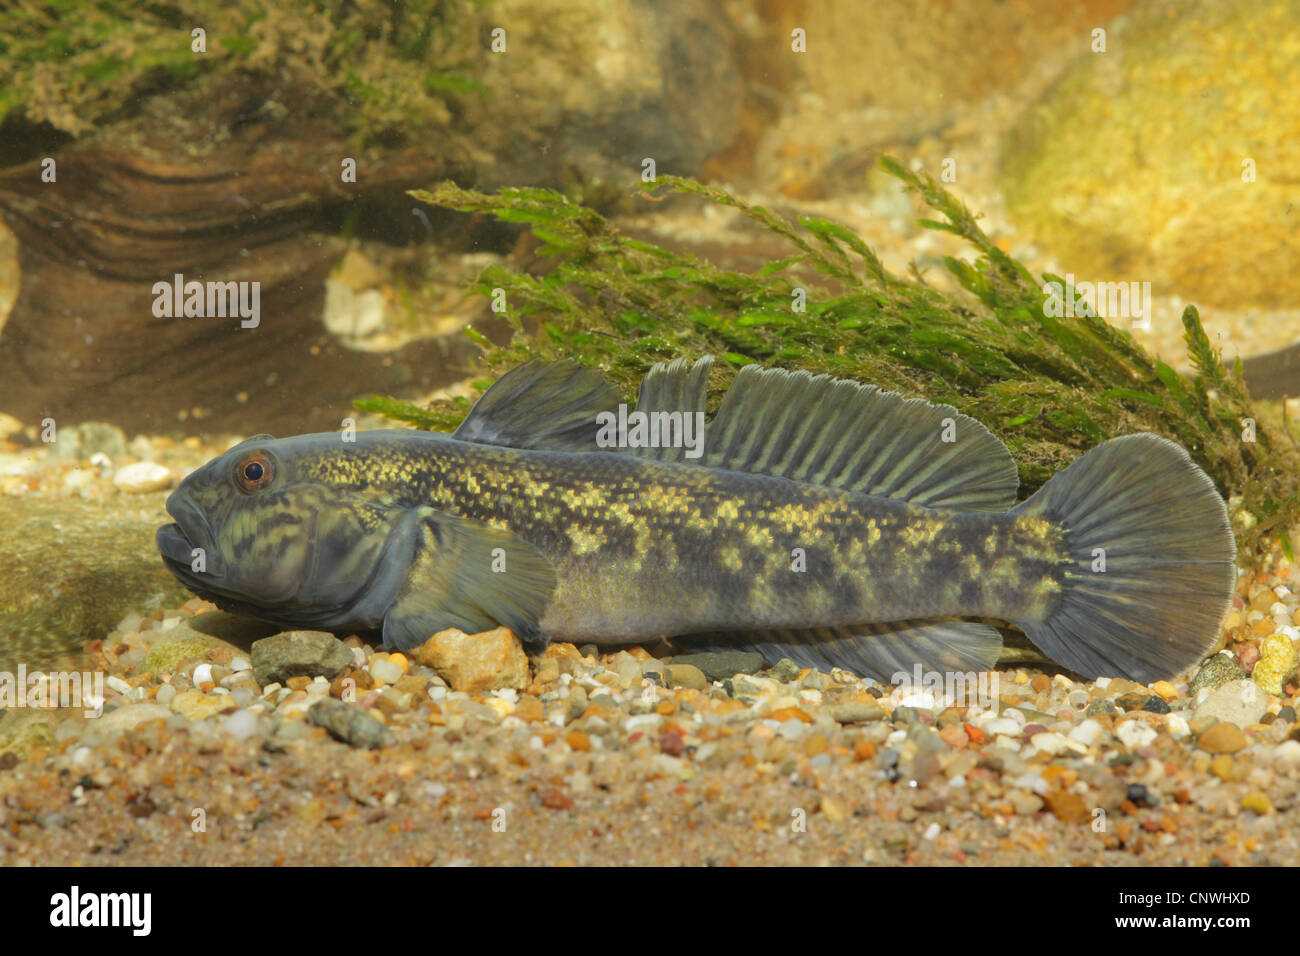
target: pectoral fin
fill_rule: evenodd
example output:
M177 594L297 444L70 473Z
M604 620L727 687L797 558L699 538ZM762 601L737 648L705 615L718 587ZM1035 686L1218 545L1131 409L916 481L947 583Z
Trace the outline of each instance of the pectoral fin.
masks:
M505 625L526 643L545 644L548 639L538 624L555 588L556 576L553 566L534 546L511 533L474 520L422 508L420 534L408 576L384 619L383 634L385 645L401 650L419 646L435 633L453 627L472 634Z

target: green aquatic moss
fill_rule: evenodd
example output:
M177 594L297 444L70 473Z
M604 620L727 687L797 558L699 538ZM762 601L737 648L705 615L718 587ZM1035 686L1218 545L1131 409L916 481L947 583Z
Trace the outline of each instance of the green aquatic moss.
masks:
M0 8L0 122L11 114L77 136L116 119L148 97L201 76L224 71L234 81L265 91L267 80L336 102L335 116L365 143L418 137L448 124L453 98L482 89L471 75L476 22L471 13L485 0L296 0L268 5L258 0L162 0L144 5L115 0L34 0ZM206 53L191 52L191 31L199 27L206 32Z
M1300 515L1300 457L1294 437L1259 416L1236 372L1225 370L1191 306L1182 315L1194 373L1187 378L1149 354L1128 334L1077 305L1078 317L1056 318L1046 313L1044 284L1055 276L1036 277L987 238L968 209L933 181L886 157L881 164L942 217L922 224L960 236L975 248L975 260L944 260L969 297L950 296L928 285L920 275L894 276L858 236L839 225L809 216L792 222L713 187L670 175L644 187L649 198L684 193L736 209L788 242L792 254L747 275L627 237L603 216L548 189L510 188L488 195L447 183L411 195L433 205L525 224L540 241L552 267L537 276L495 265L478 276L473 289L488 297L504 293L505 315L516 331L511 344L500 348L482 340L485 366L495 374L532 357L569 357L604 368L632 400L641 376L655 361L708 353L723 357L711 381L710 400L716 404L737 367L753 362L829 373L954 406L983 422L1009 445L1020 469L1023 496L1093 445L1116 435L1149 430L1180 441L1238 507L1238 538L1247 561L1292 528ZM368 399L357 405L423 427L451 428L463 417L467 405L446 402L429 411L391 399ZM807 295L803 313L793 309L797 289ZM1242 440L1253 423L1255 441Z

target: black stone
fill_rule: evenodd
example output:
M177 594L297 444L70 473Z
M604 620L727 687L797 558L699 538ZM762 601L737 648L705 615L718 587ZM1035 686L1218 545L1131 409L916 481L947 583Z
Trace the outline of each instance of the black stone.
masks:
M1140 783L1130 783L1127 788L1127 798L1136 805L1154 806L1157 802L1153 795L1149 792L1146 786Z

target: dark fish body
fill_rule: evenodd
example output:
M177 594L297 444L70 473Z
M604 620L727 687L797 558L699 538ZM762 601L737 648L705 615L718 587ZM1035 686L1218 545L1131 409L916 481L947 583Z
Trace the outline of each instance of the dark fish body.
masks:
M809 665L836 664L881 677L916 664L947 671L992 667L1002 646L997 630L959 617L1013 621L1046 652L1077 671L1153 679L1189 664L1211 644L1231 597L1234 551L1221 498L1180 447L1152 435L1129 436L1104 444L1014 508L1015 470L1000 441L957 411L826 378L745 369L707 430L703 456L694 461L672 447L602 451L592 439L597 412L618 399L580 366L524 366L490 389L455 436L397 430L248 440L186 479L168 504L178 523L159 530L159 548L185 585L229 608L291 625L382 631L388 644L408 648L448 625L473 632L504 623L526 639L625 643L692 634L701 646L747 646ZM702 412L708 365L676 363L650 373L638 407ZM207 559L202 571L191 569L195 548Z
M763 476L596 452L584 454L520 450L469 443L412 431L376 431L359 435L357 444L341 455L338 434L306 437L321 447L320 458L303 472L342 490L414 507L425 505L505 529L536 547L557 569L558 587L540 624L554 639L623 642L697 631L832 626L857 623L877 615L883 620L952 615L1019 616L1041 596L1059 589L1064 557L1056 530L1040 518L934 511L896 501Z

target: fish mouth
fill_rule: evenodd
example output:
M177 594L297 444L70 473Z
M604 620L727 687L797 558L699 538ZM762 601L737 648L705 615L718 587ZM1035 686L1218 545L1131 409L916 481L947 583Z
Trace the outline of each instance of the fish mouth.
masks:
M187 586L194 584L209 589L222 578L222 559L213 546L214 536L203 512L178 490L168 497L166 509L175 522L160 527L155 534L155 543L168 569ZM202 549L205 570L201 575L193 571L194 549Z
M172 523L158 528L155 539L158 550L169 565L174 564L184 565L187 569L191 566L193 546L178 523Z

